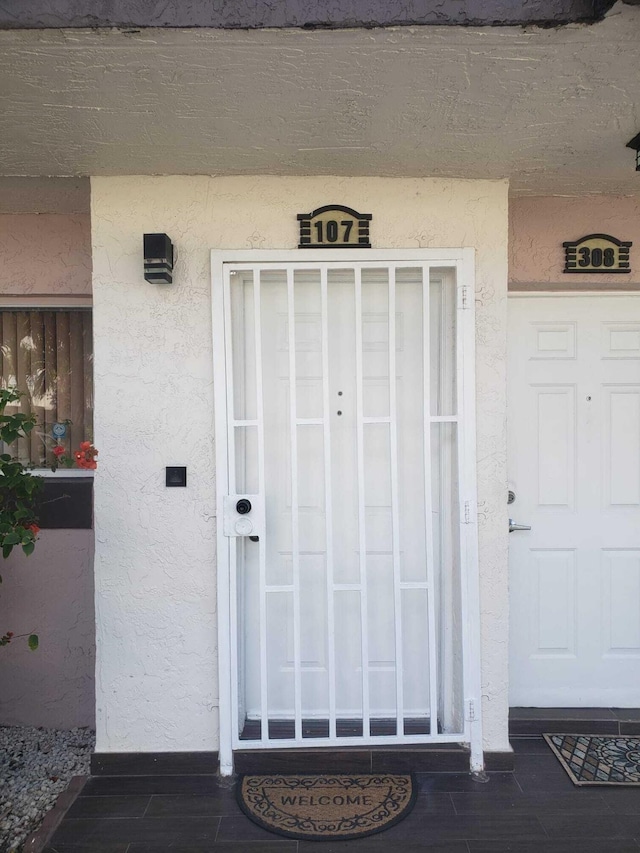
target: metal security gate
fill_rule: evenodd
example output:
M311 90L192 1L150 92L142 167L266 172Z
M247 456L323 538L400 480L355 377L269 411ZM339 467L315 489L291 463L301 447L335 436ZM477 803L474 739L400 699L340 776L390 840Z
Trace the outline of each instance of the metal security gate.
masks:
M477 549L475 488L473 250L381 252L366 251L305 253L263 252L212 252L217 464L221 772L232 773L234 749L465 742L471 744L473 768L481 767L479 687Z

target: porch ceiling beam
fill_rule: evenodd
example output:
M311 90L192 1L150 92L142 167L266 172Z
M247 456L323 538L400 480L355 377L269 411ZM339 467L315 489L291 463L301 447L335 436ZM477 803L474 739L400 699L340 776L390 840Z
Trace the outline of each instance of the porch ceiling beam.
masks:
M181 29L0 30L0 110L2 129L0 176L163 174L215 174L336 175L489 179L510 179L512 191L521 194L640 194L640 173L626 144L638 131L636 102L640 84L640 15L637 8L619 2L600 25L542 28L411 27L308 32L300 28L255 30Z
M156 0L106 0L98 5L92 0L74 0L70 3L59 0L5 0L0 9L0 29L104 27L197 27L221 29L374 27L427 25L500 26L539 24L547 26L597 22L614 4L614 0L522 0L441 0L287 0L275 3L257 3L253 0L239 0L229 3L213 3L208 0L195 0L189 3L172 2L159 4ZM639 0L624 0L636 5Z

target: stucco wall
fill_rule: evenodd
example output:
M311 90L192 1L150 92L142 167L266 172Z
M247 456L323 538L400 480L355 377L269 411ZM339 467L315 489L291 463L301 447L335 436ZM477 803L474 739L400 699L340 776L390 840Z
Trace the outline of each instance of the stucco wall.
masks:
M39 650L31 652L23 638L0 650L0 725L28 725L67 728L94 725L94 677L95 655L92 561L93 553L93 530L48 530L41 532L34 554L27 558L17 549L3 564L0 606L0 633L11 630L17 635L36 631L40 640Z
M91 295L91 283L90 221L88 214L53 214L22 213L0 215L0 295L48 294L69 295Z
M507 255L507 182L351 178L199 177L118 177L92 179L92 211L96 443L100 448L101 471L95 482L97 663L97 752L210 750L218 748L216 645L214 429L209 249L216 248L296 248L296 214L333 201L373 213L372 239L376 247L477 247L478 454L485 749L507 749L507 624L505 375ZM142 233L160 231L171 235L179 256L172 287L147 284L142 277ZM188 489L165 489L165 465L188 465Z
M590 196L579 198L545 197L516 198L511 200L509 212L509 285L512 290L548 289L585 290L640 287L640 194L634 197ZM605 233L625 241L632 241L631 254L631 273L627 275L595 274L583 275L563 274L564 262L563 242L578 239L592 233Z
M16 641L0 651L0 725L24 724L68 728L78 725L93 726L95 719L95 631L93 597L93 530L42 530L34 553L28 558L16 550L0 568L4 580L0 589L0 633L10 629L16 634L33 631L40 635L41 646L37 652L29 652L24 641ZM39 307L39 296L83 296L89 306L91 291L91 251L87 188L82 181L15 179L0 179L0 295L5 305L11 305L11 298L28 296L33 308Z

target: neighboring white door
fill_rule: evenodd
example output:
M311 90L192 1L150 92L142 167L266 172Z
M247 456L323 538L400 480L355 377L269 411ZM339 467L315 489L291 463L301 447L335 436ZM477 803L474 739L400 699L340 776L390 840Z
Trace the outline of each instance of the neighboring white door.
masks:
M509 487L516 494L509 513L515 522L531 526L531 531L515 531L510 534L510 706L559 707L640 707L640 296L574 296L513 296L509 302L508 415L509 445Z
M223 367L226 391L216 399L226 410L227 459L218 494L226 505L230 611L231 741L235 748L382 742L471 741L471 726L464 718L464 697L475 690L463 653L478 615L464 618L469 605L477 609L473 508L473 377L463 377L464 352L473 346L472 280L462 284L471 264L466 261L427 264L423 260L355 262L344 255L337 260L255 263L225 263L219 267L225 294L214 306L214 324L224 315L225 361L217 364L219 391ZM256 507L239 520L233 509L244 494Z

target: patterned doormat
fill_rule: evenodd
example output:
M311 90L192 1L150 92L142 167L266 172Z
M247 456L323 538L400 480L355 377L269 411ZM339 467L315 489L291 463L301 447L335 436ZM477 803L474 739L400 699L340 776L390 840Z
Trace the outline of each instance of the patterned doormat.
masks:
M245 775L240 778L237 789L239 806L252 821L271 832L296 839L319 840L352 839L365 837L382 831L397 823L409 814L415 802L417 787L412 774L396 775L350 774L328 775L273 775Z
M543 736L576 786L596 785L611 785L634 786L640 785L640 738L636 736L595 736L571 734L547 734Z

